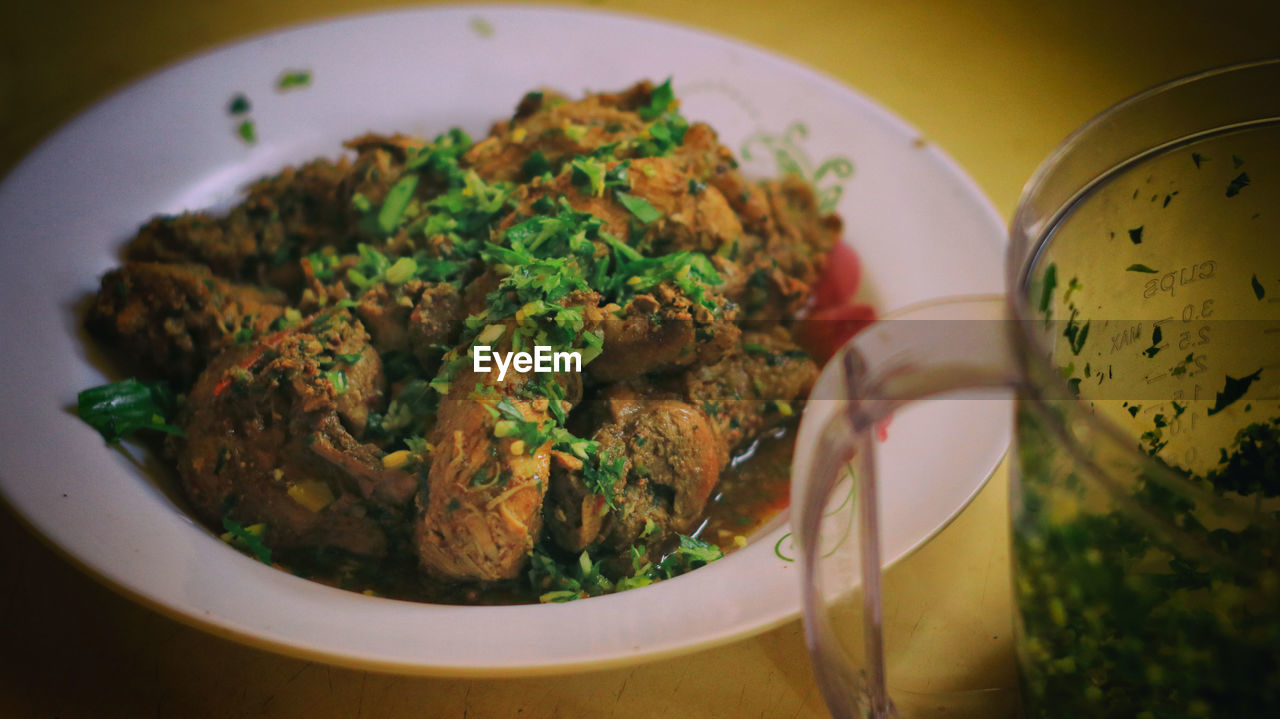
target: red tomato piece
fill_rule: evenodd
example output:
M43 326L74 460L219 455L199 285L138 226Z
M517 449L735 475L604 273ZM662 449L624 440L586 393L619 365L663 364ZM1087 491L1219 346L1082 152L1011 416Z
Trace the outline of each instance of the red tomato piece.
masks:
M822 274L813 288L813 309L818 310L847 304L855 295L860 285L861 273L861 266L859 258L850 246L839 241L828 255L826 265Z
M850 338L859 331L875 321L876 313L872 305L861 303L847 303L842 305L816 310L800 322L796 332L796 338L803 348L821 363L827 361Z

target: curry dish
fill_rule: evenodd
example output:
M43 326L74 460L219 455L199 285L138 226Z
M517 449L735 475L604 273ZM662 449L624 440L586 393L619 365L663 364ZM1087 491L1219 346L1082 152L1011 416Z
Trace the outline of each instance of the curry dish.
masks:
M698 537L723 473L762 441L785 485L787 440L775 438L795 418L818 370L791 332L841 228L838 217L820 214L811 189L800 178L748 181L710 126L685 121L668 84L640 83L624 91L569 99L550 91L531 92L478 143L456 128L432 140L370 134L348 142L348 158L310 162L254 184L225 217L199 212L155 218L125 247L123 265L104 276L86 322L96 337L117 348L141 377L81 393L81 415L113 441L139 428L168 432L163 447L191 509L226 540L270 563L343 586L436 601L555 601L633 588L695 568L721 555L719 547ZM581 372L475 371L471 349L482 345L500 354L542 347L580 354ZM719 509L749 525L758 510Z

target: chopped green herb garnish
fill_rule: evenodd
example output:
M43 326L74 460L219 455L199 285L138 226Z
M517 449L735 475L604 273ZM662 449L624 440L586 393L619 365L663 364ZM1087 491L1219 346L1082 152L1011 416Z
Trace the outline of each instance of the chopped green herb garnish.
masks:
M1253 274L1251 280L1251 286L1256 298L1261 301L1265 296L1265 290L1263 286L1259 281L1256 274Z
M1143 234L1144 226L1139 226L1139 227L1128 230L1128 236L1133 244L1140 244L1143 239Z
M1143 264L1132 264L1126 268L1126 271L1146 273L1157 273L1158 271Z
M535 545L528 577L533 589L544 603L569 601L647 586L658 580L672 578L722 558L723 554L719 548L694 537L678 535L679 543L671 553L656 562L644 562L647 552L637 545L630 549L631 561L630 575L614 579L606 575L603 562L592 558L588 550L560 561L544 546ZM642 538L650 536L657 531L657 526L647 522Z
M239 137L247 144L254 144L257 140L256 128L255 123L251 120L244 120L238 124L236 132Z
M168 384L164 382L144 382L132 378L125 380L84 390L78 394L77 409L79 417L100 433L107 442L113 444L142 430L152 430L180 436L185 435L181 429L169 423L169 418L176 412L176 401Z
M479 37L488 38L494 36L494 29L491 23L481 17L477 16L470 19L469 26Z
M604 164L598 160L587 157L578 157L571 161L572 171L572 181L586 194L590 196L600 196L603 192L605 184L605 175L606 169Z
M1226 189L1225 194L1226 197L1233 197L1250 184L1250 179L1247 173L1241 173L1231 180Z
M341 394L347 389L348 385L346 374L343 370L339 369L325 372L325 376L332 385L337 393Z
M1223 390L1217 393L1214 406L1206 413L1211 416L1218 413L1245 395L1251 385L1261 377L1261 368L1251 374L1241 378L1226 376Z
M529 156L522 165L522 172L525 177L529 179L547 174L551 172L551 167L545 155L540 150L535 150Z
M1149 358L1154 358L1163 348L1160 344L1162 341L1162 329L1160 325L1156 325L1153 330L1152 337L1152 345L1142 352Z
M638 113L643 120L650 121L656 119L665 113L674 101L674 93L671 86L671 78L669 78L651 92L648 103L639 109Z
M309 86L312 80L312 76L310 70L291 70L285 72L278 78L276 86L278 91L285 91Z
M257 523L246 527L224 516L222 523L225 532L220 538L225 542L248 552L256 559L264 564L271 565L271 551L263 542L262 537L265 532L265 524Z
M650 202L643 198L621 191L615 191L615 195L621 204L645 225L654 222L664 216Z
M584 462L583 475L584 484L594 493L604 497L607 507L616 508L614 501L614 486L621 479L626 460L624 456L614 456L607 453L597 452L594 461Z
M1043 278L1041 294L1039 302L1039 311L1047 316L1050 306L1054 290L1056 289L1057 281L1056 264L1051 262L1046 269Z
M413 278L418 273L418 266L415 260L410 257L400 257L385 271L385 278L388 283L394 285L399 285L404 283Z
M377 225L383 234L390 235L397 229L420 180L417 174L408 174L397 181L390 189L377 216Z
M249 112L251 108L250 102L246 95L242 93L237 93L232 99L229 104L228 109L229 114L236 115L244 114Z

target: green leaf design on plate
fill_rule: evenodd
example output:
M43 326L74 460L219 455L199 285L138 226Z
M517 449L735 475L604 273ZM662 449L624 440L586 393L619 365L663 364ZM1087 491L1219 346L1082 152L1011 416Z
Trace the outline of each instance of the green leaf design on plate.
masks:
M798 121L790 124L782 134L758 132L744 140L739 153L743 160L749 161L755 159L761 151L772 157L776 165L777 174L795 174L813 186L821 213L830 213L835 209L843 193L844 183L854 173L854 164L849 158L842 156L830 157L816 164L801 144L809 135L808 126L803 122Z

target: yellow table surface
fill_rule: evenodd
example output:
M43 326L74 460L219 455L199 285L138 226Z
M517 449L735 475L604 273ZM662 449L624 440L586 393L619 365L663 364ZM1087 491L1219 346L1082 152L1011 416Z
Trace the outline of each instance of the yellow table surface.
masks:
M464 680L404 677L364 672L270 654L205 634L120 598L62 561L6 512L0 512L0 693L0 717L280 717L589 716L810 717L826 713L809 666L799 621L733 644L631 668L545 678ZM1270 3L1094 2L898 2L665 0L657 2L607 1L585 5L666 18L737 37L802 61L841 80L900 114L957 159L1008 218L1024 182L1061 137L1113 102L1164 79L1216 65L1280 55L1280 5ZM0 13L0 170L6 171L53 129L89 104L164 64L247 34L379 5L356 0L176 2L160 0L73 3L54 0L17 0ZM925 690L1012 685L1006 498L1008 472L1002 467L969 508L936 538L888 572L886 622L895 642L892 670L899 683Z

